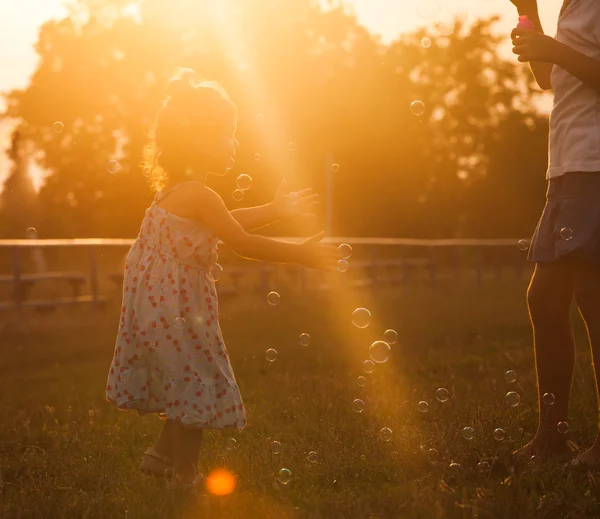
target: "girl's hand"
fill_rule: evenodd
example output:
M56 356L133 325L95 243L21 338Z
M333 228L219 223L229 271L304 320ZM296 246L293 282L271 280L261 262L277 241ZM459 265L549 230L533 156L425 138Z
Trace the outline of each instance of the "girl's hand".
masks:
M308 188L295 193L290 192L287 187L287 181L283 180L277 190L273 203L278 218L282 219L296 217L313 217L319 205L319 195L314 193L312 188Z
M319 269L332 269L336 267L340 258L340 254L338 248L331 245L319 244L324 235L324 231L306 240L299 245L300 249L300 256L298 262L309 267Z
M552 63L553 59L556 55L556 49L558 42L553 38L533 30L516 28L511 33L511 37L513 45L513 53L518 55L518 61L523 62L545 62Z

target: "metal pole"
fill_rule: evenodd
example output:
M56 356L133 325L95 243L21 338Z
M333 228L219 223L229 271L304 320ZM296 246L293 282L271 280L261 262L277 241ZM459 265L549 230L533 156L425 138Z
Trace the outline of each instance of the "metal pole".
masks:
M326 209L325 232L325 236L333 236L333 205L334 193L333 195L334 187L333 188L334 180L334 175L332 168L334 161L333 153L331 152L327 154L326 175Z
M13 296L16 310L20 312L22 307L21 277L20 253L18 245L12 248L13 274L14 283Z

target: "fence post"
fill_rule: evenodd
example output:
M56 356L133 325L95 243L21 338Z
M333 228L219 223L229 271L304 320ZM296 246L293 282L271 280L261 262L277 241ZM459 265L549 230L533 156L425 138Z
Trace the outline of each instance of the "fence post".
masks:
M12 249L13 277L14 281L13 296L16 310L20 312L22 307L21 274L20 255L20 251L18 246L14 246Z
M430 285L434 285L436 281L436 252L434 247L428 247L429 265L429 271Z
M476 247L475 251L476 255L476 282L478 286L482 284L483 276L483 253L481 247Z
M98 309L99 305L98 283L97 266L97 250L96 246L90 246L89 252L90 264L90 282L93 305L94 309Z

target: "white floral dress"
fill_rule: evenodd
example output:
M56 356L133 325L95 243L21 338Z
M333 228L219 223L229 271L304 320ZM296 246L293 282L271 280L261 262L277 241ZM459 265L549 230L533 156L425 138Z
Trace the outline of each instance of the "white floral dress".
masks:
M242 429L246 424L244 407L223 340L218 318L218 301L211 269L217 260L218 238L201 222L176 216L157 205L158 196L146 212L137 238L128 253L125 267L120 325L106 387L106 399L124 410L137 410L139 414L156 413L162 418L176 420L187 426L203 429Z

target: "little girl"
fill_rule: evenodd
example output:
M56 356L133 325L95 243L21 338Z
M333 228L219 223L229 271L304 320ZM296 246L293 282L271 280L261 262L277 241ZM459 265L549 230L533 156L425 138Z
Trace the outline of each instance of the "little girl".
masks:
M334 268L339 258L334 247L319 244L322 233L300 243L286 243L246 232L285 217L312 214L318 198L310 189L293 194L285 193L283 183L273 202L264 206L228 211L221 197L204 183L207 173L222 175L232 168L238 143L235 138L237 111L225 92L215 83L195 82L193 70L185 69L171 82L167 98L159 112L154 127L152 144L146 151L152 156L145 170L157 195L144 218L137 238L126 259L120 326L106 386L106 398L124 410L137 410L139 414L156 413L166 422L155 446L147 450L141 464L141 470L160 475L172 475L171 484L195 487L199 480L197 467L203 429L242 429L246 423L244 407L221 334L217 297L211 270L217 259L219 238L242 257L275 262L296 263L315 268Z

